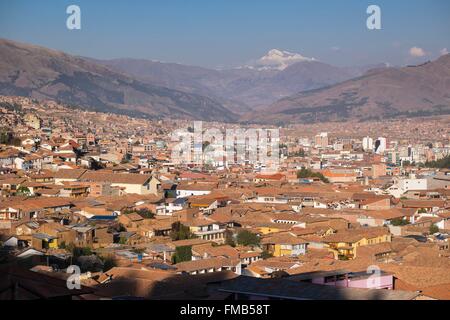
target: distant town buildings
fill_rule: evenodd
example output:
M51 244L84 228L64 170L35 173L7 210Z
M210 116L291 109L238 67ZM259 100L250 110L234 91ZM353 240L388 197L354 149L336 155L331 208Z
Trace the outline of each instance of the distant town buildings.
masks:
M173 130L193 126L189 120L149 120L111 114L73 110L51 101L41 102L19 97L1 96L2 105L22 105L20 112L1 107L0 178L0 245L6 264L28 266L7 269L3 274L11 274L19 283L38 273L39 288L23 295L24 299L35 293L93 300L130 298L149 299L191 298L233 299L241 296L244 288L246 298L275 298L310 299L331 298L365 299L374 294L381 299L449 299L450 177L450 137L446 119L422 118L397 121L353 123L338 127L333 123L294 125L281 128L279 136L267 137L279 143L279 166L275 172L264 171L264 164L257 160L238 163L173 161L172 152L175 144L170 135ZM81 291L67 291L58 283L72 263L83 267ZM204 125L224 130L233 124L209 123ZM375 282L368 282L373 276L373 266L379 268ZM196 147L201 150L208 148L207 144ZM244 128L258 128L252 124Z

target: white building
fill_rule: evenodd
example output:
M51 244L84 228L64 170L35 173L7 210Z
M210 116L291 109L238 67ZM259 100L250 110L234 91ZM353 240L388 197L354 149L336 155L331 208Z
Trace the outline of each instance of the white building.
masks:
M428 188L428 183L427 179L418 179L414 177L409 178L397 180L392 186L387 189L387 192L393 196L397 198L399 198L406 192L410 190L414 190L416 191L423 190L427 190Z
M382 137L379 137L375 143L375 152L378 154L383 154L386 150L387 146L387 142L386 138Z
M364 151L372 151L373 149L373 139L369 137L364 137L363 139L362 146Z

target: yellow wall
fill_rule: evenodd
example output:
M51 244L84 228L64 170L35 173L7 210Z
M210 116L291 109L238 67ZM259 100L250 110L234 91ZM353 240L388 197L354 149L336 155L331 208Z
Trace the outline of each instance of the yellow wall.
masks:
M192 233L199 231L199 227L194 226L190 226L189 228Z
M279 244L275 244L275 247L273 255L275 257L279 257L289 255L291 255L292 251L292 250L285 249L281 249L281 245Z
M54 241L49 242L49 248L54 249L58 249L58 243L57 239L52 240Z
M269 227L259 227L258 229L262 234L267 235L265 234L276 233L281 231L283 230L277 229L279 228Z
M376 244L387 242L391 242L391 235L383 235L378 237L370 238L364 238L359 241L352 243L341 242L331 246L330 248L337 257L337 254L343 254L347 256L354 256L355 254L355 248L361 246L371 245ZM349 244L351 245L352 249L342 249L349 246Z

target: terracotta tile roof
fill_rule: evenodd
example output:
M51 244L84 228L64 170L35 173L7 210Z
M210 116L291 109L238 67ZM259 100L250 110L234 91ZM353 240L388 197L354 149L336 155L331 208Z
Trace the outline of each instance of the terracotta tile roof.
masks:
M293 245L298 244L304 244L308 243L305 239L296 236L291 233L287 232L282 232L271 235L272 236L263 237L261 241L262 244L278 244L282 245L287 244Z
M365 228L351 229L339 231L337 233L326 236L323 240L325 243L340 242L346 242L350 243L352 242L356 242L364 238L373 238L379 236L385 235L389 235L390 233L388 229L383 227L375 227L373 228Z
M54 175L55 178L60 179L78 179L88 170L84 169L59 169Z
M216 269L223 267L234 267L239 263L239 259L233 259L222 257L216 257L214 258L202 259L182 262L174 265L177 269L178 272L189 272L198 271L202 270L215 268Z
M104 182L116 183L121 184L138 184L142 185L151 179L151 175L138 174L124 173L102 173L98 172L86 171L80 178L81 181Z
M185 246L189 246L201 244L208 243L209 241L198 238L193 238L195 239L178 240L167 243L168 246L173 248Z
M255 176L256 179L271 180L279 181L284 179L286 178L284 174L278 173L276 174L259 174Z
M400 209L392 208L394 209L382 210L369 210L361 213L360 216L365 216L377 219L383 219L388 220L397 218L408 217L412 216L416 210Z
M422 290L422 294L423 294L432 298L440 300L450 300L450 283L444 283L446 284L441 284L424 288Z
M208 257L217 257L221 256L229 258L233 258L235 259L239 257L239 252L234 248L228 245L218 246L212 246L212 243L206 243L208 244L204 244L196 245L192 246L192 252L202 257L206 255Z
M216 186L217 185L209 184L198 183L188 184L182 184L184 183L177 185L177 190L198 191L212 191Z
M401 200L402 206L405 208L421 208L438 207L443 208L445 205L445 200Z

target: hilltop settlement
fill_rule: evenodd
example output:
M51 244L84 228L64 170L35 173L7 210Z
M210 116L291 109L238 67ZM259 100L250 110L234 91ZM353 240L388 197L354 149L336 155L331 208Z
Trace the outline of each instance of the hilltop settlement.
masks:
M80 110L51 101L1 95L0 103L0 299L75 299L79 300L122 299L200 299L421 300L450 299L450 117L446 116L380 121L291 125L275 129L280 130L279 165L276 171L269 171L256 160L237 165L229 165L219 162L199 164L173 162L172 155L174 144L169 133L180 128L192 129L194 123L186 120L149 120L114 114ZM224 129L230 124L211 122L203 125Z

